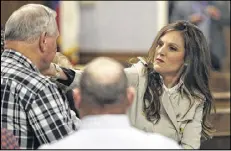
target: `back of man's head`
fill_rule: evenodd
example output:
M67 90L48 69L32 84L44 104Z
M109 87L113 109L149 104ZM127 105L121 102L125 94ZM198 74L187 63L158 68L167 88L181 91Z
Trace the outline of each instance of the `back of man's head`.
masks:
M121 112L126 112L124 111L128 106L133 99L133 98L129 97L128 99L128 96L130 92L128 89L128 85L127 78L122 65L116 61L112 59L104 57L100 57L100 58L95 59L86 66L80 80L80 89L81 101L82 107L87 108L91 110L99 109L103 112L108 112L109 114L114 111L112 110L118 107L122 109L123 111L118 111ZM108 111L109 107L111 111ZM81 104L80 107L81 109Z
M37 39L38 39L41 33L43 32L47 32L50 36L54 36L57 32L57 26L55 18L56 16L56 12L49 8L43 5L39 4L28 4L19 8L18 10L14 11L7 21L5 25L5 40L20 41L32 42Z
M1 54L4 50L4 28L1 24Z

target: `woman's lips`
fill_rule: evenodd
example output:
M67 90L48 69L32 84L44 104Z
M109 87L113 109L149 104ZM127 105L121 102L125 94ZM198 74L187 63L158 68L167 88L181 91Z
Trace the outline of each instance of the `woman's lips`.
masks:
M158 62L164 62L162 59L158 58L155 60Z

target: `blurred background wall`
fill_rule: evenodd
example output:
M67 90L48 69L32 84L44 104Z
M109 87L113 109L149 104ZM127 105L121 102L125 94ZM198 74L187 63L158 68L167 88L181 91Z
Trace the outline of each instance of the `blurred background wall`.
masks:
M108 55L112 54L121 60L121 53L127 57L129 57L129 54L137 55L141 55L146 54L156 34L160 28L168 22L168 9L167 2L163 1L145 1L147 2L137 1L94 1L90 2L85 2L79 3L80 7L80 26L79 39L80 55L81 55L79 63L84 64L91 60L94 55ZM20 6L24 4L33 2L38 3L47 4L52 7L50 2L38 1L1 1L1 23L4 24L11 13Z
M157 1L149 1L145 2L139 1L96 1L90 7L82 5L81 8L81 20L80 43L80 47L87 52L101 52L110 51L112 52L116 50L121 53L126 52L141 52L146 53L151 45L152 42L158 30L162 26L158 22L158 16L162 14L162 21L167 17L166 8L164 12L159 9L159 5L162 5ZM164 24L167 24L167 19L166 21Z

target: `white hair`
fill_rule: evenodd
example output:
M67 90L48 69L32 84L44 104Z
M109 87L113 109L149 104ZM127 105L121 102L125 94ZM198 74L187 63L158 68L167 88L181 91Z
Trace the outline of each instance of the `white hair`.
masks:
M12 40L23 41L32 42L39 38L42 32L46 32L50 36L54 36L56 35L58 30L55 18L56 18L56 12L53 10L43 5L39 4L28 4L19 8L18 10L14 11L7 21L5 27L5 40Z

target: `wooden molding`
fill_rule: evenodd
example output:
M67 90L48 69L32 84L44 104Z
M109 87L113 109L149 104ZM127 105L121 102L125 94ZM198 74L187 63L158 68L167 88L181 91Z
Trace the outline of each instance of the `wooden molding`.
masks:
M13 12L14 11L21 7L22 6L26 4L33 3L46 5L47 1L11 1L7 0L9 1L4 0L6 1L1 1L1 25L5 25L6 22L10 16Z
M109 52L108 51L102 52L97 52L91 51L93 52L87 52L83 50L81 50L79 55L80 61L79 59L79 64L85 64L97 57L103 57L101 56L113 58L118 61L122 63L123 64L128 64L126 63L130 60L128 59L135 58L140 56L144 57L143 56L147 55L147 53L143 53L131 52L133 51L129 52L115 52L117 51Z

